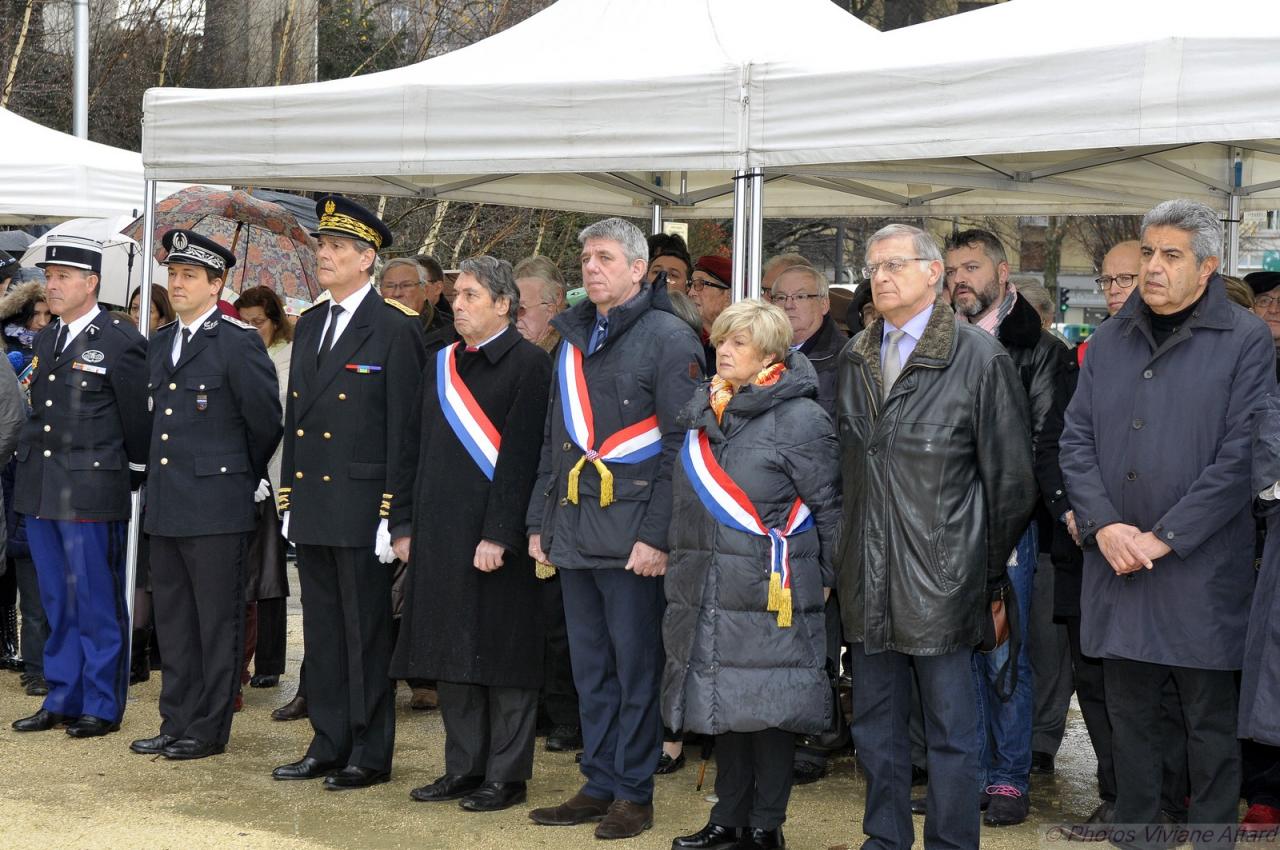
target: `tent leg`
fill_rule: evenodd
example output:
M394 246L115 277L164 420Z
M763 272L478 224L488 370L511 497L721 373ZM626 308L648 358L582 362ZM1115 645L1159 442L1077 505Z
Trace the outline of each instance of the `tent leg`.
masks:
M732 293L734 301L741 300L746 294L746 276L745 263L747 259L748 241L748 194L749 190L748 175L745 170L737 170L734 179L734 203L732 261Z
M751 210L749 228L749 245L746 268L747 274L747 297L758 299L762 297L763 234L763 170L757 167L750 170L751 196Z
M149 180L145 182L144 200L142 252L143 259L142 280L139 295L139 329L145 338L150 336L149 323L153 274L156 181ZM131 493L131 510L127 538L125 587L129 629L126 636L126 658L131 658L133 625L135 616L135 592L141 528L141 491Z
M663 232L663 209L661 204L653 203L651 210L651 234L659 234Z

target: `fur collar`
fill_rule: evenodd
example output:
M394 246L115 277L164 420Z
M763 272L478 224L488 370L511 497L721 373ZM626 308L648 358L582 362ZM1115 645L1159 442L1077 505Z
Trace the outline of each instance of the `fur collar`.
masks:
M44 286L36 280L19 285L0 297L0 321L5 321L21 312L25 305L30 302L44 296Z
M1040 320L1040 316L1027 300L1019 295L1009 313L1000 324L997 333L997 340L1007 349L1033 349L1038 345L1042 330Z
M950 361L954 353L956 333L954 310L940 297L934 303L933 310L920 339L904 367L917 362L929 362L943 364ZM872 373L878 381L881 369L881 358L880 353L884 332L884 318L877 318L868 328L856 337L852 344L852 351L866 361Z

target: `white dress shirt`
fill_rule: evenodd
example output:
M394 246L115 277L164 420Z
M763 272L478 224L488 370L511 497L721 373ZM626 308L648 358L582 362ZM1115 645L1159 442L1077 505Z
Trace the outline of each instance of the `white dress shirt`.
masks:
M91 310L79 318L69 323L65 323L68 329L65 343L62 350L66 350L79 335L96 317L101 310L101 307L95 304ZM54 354L61 354L60 350Z
M192 337L205 321L218 309L216 301L207 311L198 317L191 324L183 324L180 319L171 350L171 362L176 365L179 359L182 348L184 331L189 331Z
M371 280L341 301L337 302L343 309L337 320L331 347L336 346L337 342L365 297L382 297L373 291L372 280ZM329 323L333 321L332 310L333 304L332 300L326 307L326 314L325 323L321 330L320 343L316 348L318 353L328 331Z

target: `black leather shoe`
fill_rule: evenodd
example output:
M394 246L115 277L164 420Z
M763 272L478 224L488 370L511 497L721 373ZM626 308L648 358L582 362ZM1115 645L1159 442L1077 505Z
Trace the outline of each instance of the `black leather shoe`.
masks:
M783 850L785 843L781 828L771 829L764 829L752 827L743 831L742 836L736 844L732 846L732 850Z
M390 772L353 765L349 765L325 778L324 787L328 790L349 790L369 787L389 781Z
M342 764L322 762L310 756L306 756L298 761L277 767L272 772L273 778L277 780L308 780L324 777L341 768Z
M295 696L290 702L272 711L270 719L278 721L290 721L302 719L309 717L306 697Z
M278 686L280 676L276 675L256 674L250 679L249 686L255 688L273 688Z
M579 727L564 725L556 725L546 737L545 748L547 752L564 752L580 750L583 745L582 733Z
M486 782L473 792L460 800L459 804L462 809L473 812L491 812L500 811L527 800L527 787L524 781L517 782Z
M696 833L675 838L672 842L672 850L727 850L735 845L742 836L743 830L737 827L729 827L710 822Z
M1053 755L1047 752L1033 751L1031 757L1031 765L1030 772L1035 774L1052 775L1055 773L1055 759Z
M928 779L928 772L926 769L913 764L911 768L911 786L916 787L927 785Z
M411 799L423 802L436 802L452 800L466 797L482 786L484 782L483 777L445 774L432 783L412 790L410 794Z
M151 738L134 740L130 745L130 750L136 753L148 755L155 755L159 754L167 747L178 739L172 736L163 734Z
M204 741L194 738L182 738L173 742L163 750L164 757L171 760L190 760L199 759L223 753L226 750L224 746Z
M926 797L917 797L911 799L910 808L913 815L923 815L927 814Z
M685 764L685 757L683 753L673 758L664 752L661 754L658 765L655 771L656 775L664 775L673 773L681 769Z
M14 721L11 725L15 731L22 732L47 731L61 725L70 723L74 718L50 712L42 708L31 716Z
M826 774L826 769L821 765L808 761L797 761L793 763L793 785L803 785L815 782L823 778Z
M119 730L121 724L88 715L83 715L69 726L65 732L70 736L76 738L88 738L102 736Z

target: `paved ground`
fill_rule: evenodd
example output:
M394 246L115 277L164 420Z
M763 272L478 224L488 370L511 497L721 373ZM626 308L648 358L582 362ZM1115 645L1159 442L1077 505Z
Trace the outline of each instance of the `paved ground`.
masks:
M268 712L292 694L301 647L299 612L290 614L290 674L276 690L246 689L246 710L236 718L228 754L186 764L136 755L126 749L130 740L157 732L159 676L133 689L121 732L101 738L77 742L59 731L21 735L10 730L9 721L37 710L40 700L22 695L16 673L0 673L0 848L49 850L103 848L309 848L554 848L558 850L599 847L588 826L564 829L537 827L526 818L528 808L553 804L577 790L580 779L572 755L539 752L528 805L492 815L468 814L452 803L424 804L409 801L408 790L432 780L443 770L443 732L438 713L410 712L405 688L399 694L396 764L391 783L363 791L325 792L317 782L273 782L270 768L301 756L311 733L306 722L271 722ZM1093 804L1093 759L1079 714L1073 711L1055 777L1035 777L1031 822L1017 828L984 829L982 847L1024 850L1040 846L1040 826L1087 814ZM795 789L785 830L791 848L855 848L860 846L863 785L852 758L839 759L827 780ZM629 850L669 847L671 837L698 829L707 819L714 764L709 767L704 792L695 791L696 762L676 774L658 778L656 827L638 839L618 843Z

